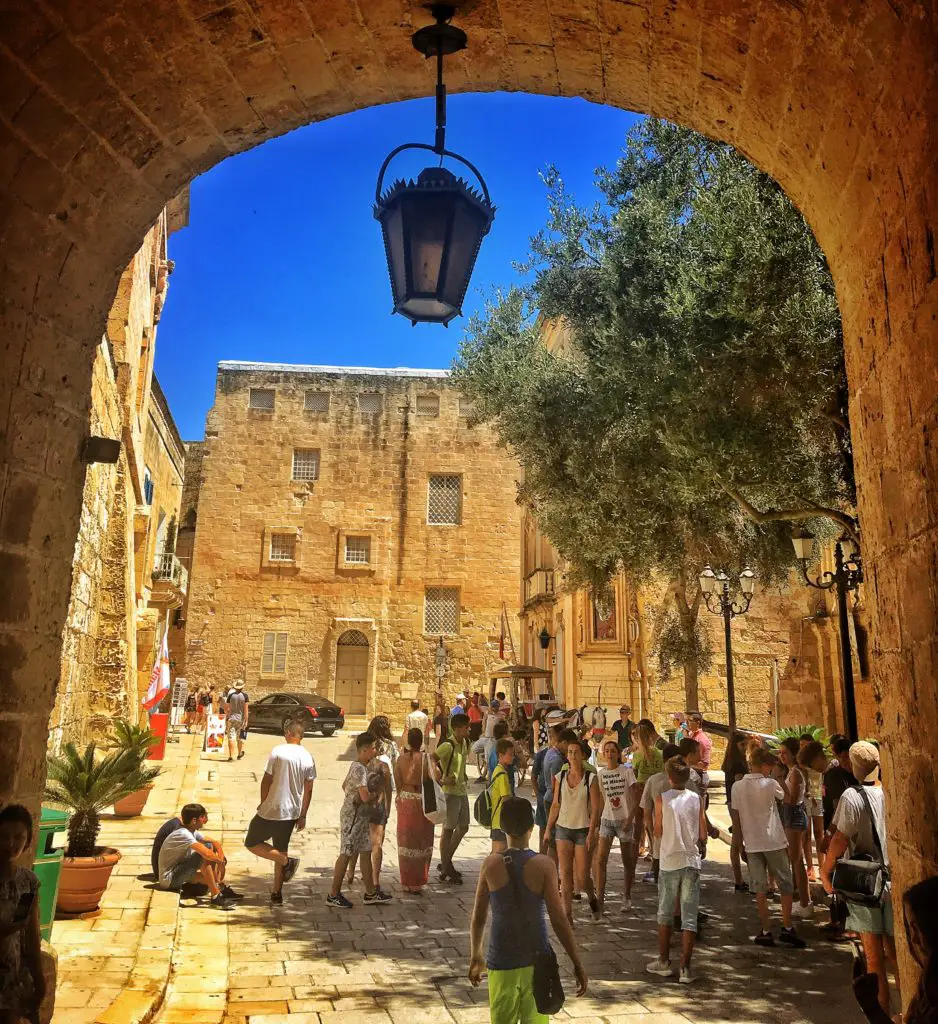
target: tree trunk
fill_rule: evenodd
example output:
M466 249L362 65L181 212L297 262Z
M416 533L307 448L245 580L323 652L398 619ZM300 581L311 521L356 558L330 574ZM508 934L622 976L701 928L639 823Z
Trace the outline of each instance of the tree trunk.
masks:
M686 581L682 571L674 585L675 606L679 617L688 651L696 651L696 623L699 605L699 601L695 599L692 603L688 603ZM685 711L698 711L699 694L698 685L698 665L696 657L692 656L685 659L683 663L685 690Z

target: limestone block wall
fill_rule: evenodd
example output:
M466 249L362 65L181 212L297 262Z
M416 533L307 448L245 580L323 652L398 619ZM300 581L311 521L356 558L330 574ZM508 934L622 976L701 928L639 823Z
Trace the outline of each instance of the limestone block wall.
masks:
M412 696L431 704L437 684L434 661L438 635L423 631L426 587L459 589L459 633L445 638L448 660L443 689L450 697L462 689L480 689L497 660L502 602L513 608L519 571L516 469L488 430L470 425L443 371L379 371L221 363L214 404L207 422L193 555L193 574L186 619L186 672L191 686L211 682L220 687L243 675L253 695L288 688L335 694L336 641L347 629L359 629L369 642L367 713L402 714ZM461 521L453 527L427 524L427 495L429 474L461 475ZM288 645L283 673L261 673L265 633L287 633ZM315 481L291 480L294 448L319 451L319 475ZM344 564L345 538L349 535L370 538L371 562L364 568ZM270 535L280 531L294 536L295 562L270 562ZM250 408L251 388L274 390L273 410ZM329 395L328 413L305 410L306 391ZM381 411L369 415L359 408L361 395L377 396ZM439 415L418 414L418 398L439 401Z

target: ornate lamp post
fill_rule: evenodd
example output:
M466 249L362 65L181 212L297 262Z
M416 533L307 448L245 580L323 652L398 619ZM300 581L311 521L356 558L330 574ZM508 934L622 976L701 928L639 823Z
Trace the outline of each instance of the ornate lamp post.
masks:
M374 214L382 228L394 303L393 312L402 314L415 323L447 323L462 312L461 308L483 237L489 232L495 213L484 179L473 163L445 148L446 90L443 81L443 57L466 48L467 34L448 23L456 10L449 4L434 4L430 10L437 23L420 29L411 36L414 47L427 58L435 56L437 67L436 104L436 131L434 144L407 143L394 149L381 166L376 187ZM439 155L439 166L424 169L414 181L397 180L382 194L384 176L392 159L406 149L424 149ZM470 169L479 182L481 194L441 165L445 156L457 160Z
M840 538L835 545L835 568L833 572L827 571L812 580L807 574L807 564L813 554L815 537L804 530L799 530L793 535L792 540L803 578L809 587L826 591L835 590L837 595L845 718L848 739L854 743L858 738L858 732L851 643L849 629L849 614L847 606L847 593L856 590L863 581L862 561L858 547L846 536Z
M706 607L711 614L721 615L724 622L728 708L728 725L730 733L730 743L736 730L736 711L731 631L731 622L734 617L745 614L749 608L755 587L755 575L749 568L745 568L731 588L730 577L724 572L715 573L708 564L699 576L699 583Z

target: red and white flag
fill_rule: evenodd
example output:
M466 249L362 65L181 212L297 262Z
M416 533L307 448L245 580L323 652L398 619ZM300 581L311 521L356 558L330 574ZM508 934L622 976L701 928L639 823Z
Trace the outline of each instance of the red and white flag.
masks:
M148 688L145 699L141 702L144 708L149 711L156 707L169 692L171 687L170 678L170 668L168 646L168 635L164 632L162 643L150 675Z

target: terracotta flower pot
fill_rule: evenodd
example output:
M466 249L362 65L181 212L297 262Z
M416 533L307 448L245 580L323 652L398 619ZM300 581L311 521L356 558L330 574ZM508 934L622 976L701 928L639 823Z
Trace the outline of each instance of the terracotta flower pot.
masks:
M139 816L142 812L153 786L147 785L131 794L115 802L113 808L115 815L122 817L128 817Z
M121 852L112 848L98 848L94 857L64 857L62 865L57 901L57 908L66 913L81 913L96 910L109 881L112 870L121 858Z

